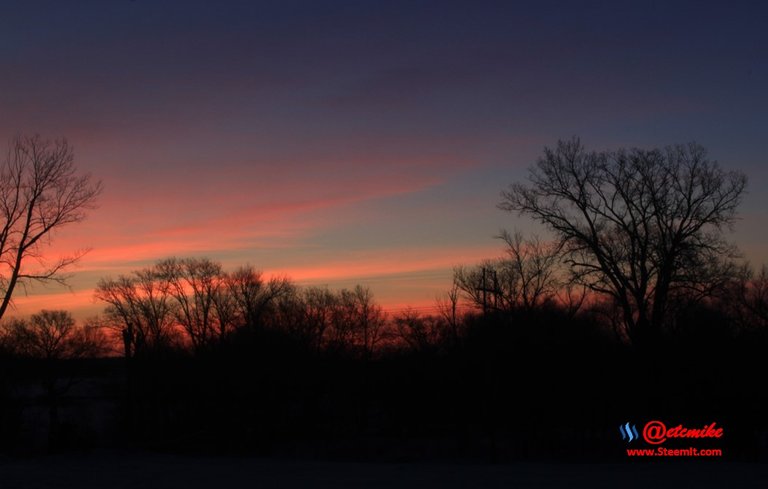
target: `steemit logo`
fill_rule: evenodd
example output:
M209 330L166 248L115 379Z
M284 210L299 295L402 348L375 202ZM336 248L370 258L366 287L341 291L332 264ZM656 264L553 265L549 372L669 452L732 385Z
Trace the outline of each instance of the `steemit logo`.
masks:
M618 426L623 440L627 440L628 443L640 438L635 425L631 424L628 421L626 424Z

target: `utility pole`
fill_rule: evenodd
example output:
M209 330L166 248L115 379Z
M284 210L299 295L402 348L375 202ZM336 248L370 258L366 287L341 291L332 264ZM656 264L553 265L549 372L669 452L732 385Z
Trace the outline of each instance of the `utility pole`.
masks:
M499 297L501 293L499 285L497 271L484 266L482 268L482 274L481 283L477 290L483 293L481 297L482 303L483 313L485 316L492 305L494 309L498 310L499 306Z

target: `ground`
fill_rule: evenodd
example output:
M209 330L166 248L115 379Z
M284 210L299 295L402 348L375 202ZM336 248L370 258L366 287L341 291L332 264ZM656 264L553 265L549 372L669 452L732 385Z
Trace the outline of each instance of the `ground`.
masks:
M768 483L768 465L688 461L667 463L579 464L524 463L503 465L354 463L288 460L247 457L184 456L152 453L103 452L94 454L0 459L0 486L4 489L102 488L119 489L161 488L165 489L226 488L310 488L314 489L371 488L553 488L557 487L601 489L605 488L764 488Z

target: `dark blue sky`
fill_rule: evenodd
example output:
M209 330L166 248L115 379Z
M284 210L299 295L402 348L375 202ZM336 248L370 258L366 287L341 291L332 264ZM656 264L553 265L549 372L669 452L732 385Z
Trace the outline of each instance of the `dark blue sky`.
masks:
M232 263L250 262L269 271L285 271L304 283L369 283L384 302L398 305L410 297L426 303L448 284L451 266L499 254L501 245L491 238L502 227L532 230L529 223L495 209L502 188L519 178L546 146L577 134L590 148L651 147L697 140L726 168L745 171L751 181L735 238L752 262L768 262L766 139L768 132L768 7L763 3L651 2L201 2L200 1L4 2L0 24L0 135L6 139L18 132L67 137L75 146L79 164L104 180L106 189L101 208L83 225L61 236L60 246L94 247L74 282L82 299L100 276L125 271L170 254L203 254Z

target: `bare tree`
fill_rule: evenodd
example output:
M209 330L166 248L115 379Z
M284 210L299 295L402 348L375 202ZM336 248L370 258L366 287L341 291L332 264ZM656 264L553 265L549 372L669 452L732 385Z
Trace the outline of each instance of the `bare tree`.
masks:
M506 270L504 274L508 281L517 282L514 286L509 288L516 293L506 299L514 304L520 305L524 310L531 310L541 305L544 301L553 297L557 288L557 267L559 260L557 247L550 243L543 242L536 236L526 240L519 231L512 234L503 230L499 237L507 244L506 251L509 259L503 262Z
M334 310L338 305L338 297L326 287L309 287L304 289L298 294L296 307L300 309L300 318L297 318L295 327L299 327L302 331L296 331L299 337L303 338L312 351L319 352L325 346L328 340L328 332L332 327L332 321Z
M451 340L454 345L458 342L460 335L460 326L462 323L459 310L460 295L461 289L454 275L451 288L442 296L436 299L436 306L441 316L448 326L451 334Z
M228 275L225 273L221 278L222 282L213 295L213 305L217 322L218 330L217 337L221 342L233 331L240 326L237 310L237 305L234 298L227 286L227 281Z
M196 350L224 338L236 328L244 326L262 326L273 318L267 317L276 309L278 299L294 293L293 286L287 278L275 277L265 282L260 273L250 266L242 267L231 273L225 273L220 263L203 258L169 259L158 261L154 266L135 271L131 275L102 279L96 287L95 298L107 303L106 314L119 329L124 341L126 356L130 357L147 347L153 348L174 345L182 332Z
M725 171L707 158L705 149L695 144L679 145L660 150L623 149L613 152L587 152L578 139L559 142L555 149L547 148L529 174L530 185L515 183L502 194L501 209L529 216L546 225L554 234L574 277L594 292L610 296L621 308L627 334L635 344L654 344L664 325L669 306L668 301L674 291L706 283L712 277L700 271L724 268L714 265L733 255L734 249L724 238L724 231L732 225L746 184L746 178L742 173Z
M69 312L57 310L42 310L39 314L33 314L29 320L14 319L3 327L4 342L18 355L43 361L43 369L40 379L49 408L49 448L55 447L59 422L59 406L61 397L66 395L79 379L59 366L61 360L98 356L107 351L105 339L98 330L90 326L78 327Z
M221 323L217 313L222 312L226 315L230 315L230 308L226 308L223 296L225 292L225 277L221 264L205 258L192 258L182 259L170 258L156 263L157 280L165 282L170 294L176 302L174 309L177 322L183 327L195 349L209 345L226 333L227 328L226 323Z
M341 304L351 313L348 317L354 328L354 336L358 347L362 349L363 358L367 360L372 358L379 343L382 339L385 325L385 316L381 307L375 303L372 292L369 288L358 285L351 291L344 289L340 292Z
M125 357L132 357L147 349L167 346L173 343L175 336L175 305L171 299L168 282L157 280L158 274L154 268L147 268L135 272L129 276L121 275L116 279L106 278L99 281L94 292L95 298L107 303L106 315L119 329L125 345Z
M367 287L356 285L352 291L342 290L341 295L342 304L350 304L350 298L354 308L355 314L350 318L355 327L357 343L363 350L363 358L367 360L372 358L383 336L386 319L383 311L379 305L373 300L373 292Z
M261 326L263 316L274 303L277 298L284 294L291 293L292 285L288 279L283 277L274 277L265 283L262 277L262 273L250 265L246 265L229 274L226 280L228 289L243 324L250 327Z
M385 322L385 316L381 307L374 302L372 292L368 288L358 285L353 289L343 289L338 292L335 299L332 303L330 326L326 343L328 350L340 352L358 352L365 362L371 359L383 337Z
M728 311L738 327L743 331L768 331L768 268L764 264L757 273L748 265L744 265L741 271L741 276L731 282L728 286L721 289L719 296L721 307Z
M45 257L44 250L46 245L50 244L54 231L66 225L82 221L86 216L86 211L92 208L101 190L101 182L94 182L88 174L78 174L74 164L73 149L64 139L53 142L42 140L39 136L25 137L19 136L12 140L7 156L0 167L0 290L2 294L0 305L0 318L5 314L17 286L25 286L31 282L64 281L62 271L75 262L83 255L84 251L76 252L72 255L50 260Z
M416 351L428 351L433 349L442 343L445 337L453 331L449 332L450 326L442 317L427 315L422 315L414 309L410 308L406 309L395 315L392 320L396 330L397 337L409 348Z
M106 340L92 326L77 327L75 321L69 312L57 310L44 310L31 316L29 320L15 319L6 325L5 330L6 341L18 355L48 360L80 358L90 356L97 356L106 351Z
M550 243L544 243L536 237L526 239L519 233L511 234L503 230L499 237L506 243L507 258L485 261L478 266L469 268L459 267L454 270L454 281L456 285L475 306L486 312L490 310L505 311L521 310L530 311L540 306L555 296L559 281L557 270L559 263L557 247Z
M484 313L491 311L508 310L507 306L516 302L510 298L518 296L518 280L509 273L510 269L506 267L503 259L488 259L475 266L458 266L454 268L454 282L460 290L464 300Z

